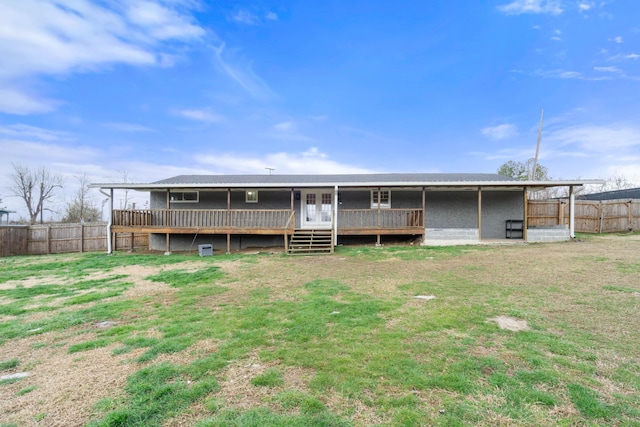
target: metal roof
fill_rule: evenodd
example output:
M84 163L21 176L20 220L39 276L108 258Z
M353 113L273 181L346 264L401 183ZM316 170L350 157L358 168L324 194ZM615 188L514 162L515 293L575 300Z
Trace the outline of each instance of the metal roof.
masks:
M439 187L472 187L481 186L504 187L529 187L578 186L586 184L598 184L602 181L584 180L542 181L517 181L497 174L469 173L383 173L377 174L285 175L278 174L270 175L181 175L149 183L101 183L91 184L91 187L121 189L134 189L146 191L171 188L192 188L196 189L213 188L280 188L303 187L410 187L428 186Z
M640 187L636 188L617 190L603 192L579 195L577 198L583 200L606 200L629 199L640 199Z

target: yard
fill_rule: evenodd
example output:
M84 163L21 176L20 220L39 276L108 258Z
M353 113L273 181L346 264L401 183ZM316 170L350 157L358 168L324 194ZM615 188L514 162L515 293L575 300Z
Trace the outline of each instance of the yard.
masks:
M620 236L581 236L577 241L549 244L429 248L413 246L381 247L341 247L331 256L293 257L271 252L215 256L103 253L0 258L0 397L0 425L31 426L198 426L541 425L640 425L640 234Z

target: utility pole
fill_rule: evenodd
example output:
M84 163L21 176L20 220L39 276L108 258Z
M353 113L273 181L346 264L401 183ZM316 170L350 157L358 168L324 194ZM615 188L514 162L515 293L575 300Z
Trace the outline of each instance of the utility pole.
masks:
M541 136L543 120L544 109L541 110L541 111L539 127L536 150L532 169L531 174L531 181L535 180L539 151Z

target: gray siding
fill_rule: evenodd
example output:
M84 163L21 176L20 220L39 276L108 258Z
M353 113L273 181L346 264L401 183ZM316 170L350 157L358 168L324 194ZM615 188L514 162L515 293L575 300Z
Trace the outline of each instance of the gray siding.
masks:
M482 190L482 224L481 239L505 239L505 233L506 221L511 219L520 220L524 219L523 191L496 191Z
M289 209L290 205L291 195L290 190L258 190L258 203L246 203L245 198L245 191L231 190L231 209ZM227 190L223 191L199 191L199 203L171 202L170 209L227 209ZM151 192L150 205L152 209L164 209L166 206L166 192Z
M341 209L367 209L371 208L371 190L339 190L341 203L339 207ZM391 208L422 208L422 194L421 190L403 190L391 189Z
M478 206L477 202L478 198L476 191L455 192L437 191L431 191L426 193L426 228L477 228L478 222Z

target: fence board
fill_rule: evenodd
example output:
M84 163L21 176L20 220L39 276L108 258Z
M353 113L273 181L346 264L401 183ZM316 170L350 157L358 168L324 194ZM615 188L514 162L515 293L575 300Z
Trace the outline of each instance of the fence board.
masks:
M625 232L640 230L640 200L609 200L605 201L575 200L575 232L592 233ZM567 200L550 200L544 201L530 200L528 204L528 226L569 225L569 204Z
M56 224L0 227L0 256L33 255L80 252L94 252L107 250L107 240L106 223L93 223L89 224ZM116 233L113 247L122 250L132 250L131 243L133 239L133 249L149 249L149 235L145 233Z

